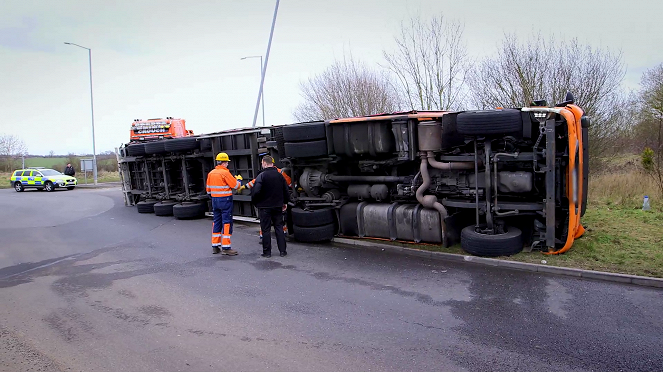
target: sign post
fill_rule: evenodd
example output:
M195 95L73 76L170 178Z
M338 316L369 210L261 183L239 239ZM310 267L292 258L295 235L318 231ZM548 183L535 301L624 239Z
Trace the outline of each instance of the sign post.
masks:
M81 160L81 164L80 168L84 175L85 183L86 185L87 183L87 173L90 172L94 173L94 159L92 158L82 158Z

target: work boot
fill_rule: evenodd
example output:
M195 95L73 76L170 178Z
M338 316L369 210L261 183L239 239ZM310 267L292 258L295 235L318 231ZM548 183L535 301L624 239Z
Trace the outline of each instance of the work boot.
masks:
M221 252L220 248L215 246L216 247L212 247L212 254L219 254Z
M238 252L232 249L223 249L221 253L223 254L221 255L229 255L233 256L238 254Z
M269 253L264 253L260 255L262 256L261 257L267 258L271 258L271 254Z
M284 257L288 254L287 253L286 251L282 251L281 253L280 251L280 257Z

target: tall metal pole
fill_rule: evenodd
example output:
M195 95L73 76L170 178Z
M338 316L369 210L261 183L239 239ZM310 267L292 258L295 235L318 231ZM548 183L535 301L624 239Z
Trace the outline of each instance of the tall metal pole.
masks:
M253 125L251 126L255 127L257 119L258 113L259 108L263 92L264 81L266 73L271 46L275 25L279 6L280 0L277 0L276 2L274 14L271 28L270 33L264 66L262 67L261 82L255 110L254 114Z
M97 172L96 149L95 137L94 122L94 115L93 92L92 74L91 59L91 49L74 43L65 42L66 45L71 45L76 46L88 50L89 56L89 66L90 86L91 108L92 137L93 145L93 172L94 184L97 185Z
M97 185L97 169L96 148L95 137L94 116L93 93L92 73L91 56L91 49L88 49L89 55L89 62L90 84L91 111L92 132L93 148L93 174L94 184Z
M262 110L263 128L265 125L265 110L264 97L264 93L261 94L262 101L261 106L262 104ZM263 62L263 58L261 54L260 58L261 74L261 79L265 80L264 79Z
M254 58L260 58L260 65L261 73L261 77L262 79L263 69L263 56L261 55L259 56L250 56L242 57L241 60L249 59ZM262 94L262 108L263 124L263 128L265 125L265 111L264 98L264 94Z

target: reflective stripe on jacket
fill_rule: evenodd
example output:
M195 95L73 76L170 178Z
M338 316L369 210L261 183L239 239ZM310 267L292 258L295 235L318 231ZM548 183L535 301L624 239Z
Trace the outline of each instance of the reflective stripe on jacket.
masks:
M221 165L219 165L207 175L206 192L213 197L225 197L232 196L232 190L240 188L240 183L235 179L227 168Z

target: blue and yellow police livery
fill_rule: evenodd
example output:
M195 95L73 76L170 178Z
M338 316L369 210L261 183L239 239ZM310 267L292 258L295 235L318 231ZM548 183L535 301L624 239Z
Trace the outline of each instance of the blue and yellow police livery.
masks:
M11 186L18 192L22 192L27 188L36 188L50 192L58 188L66 188L69 190L73 190L77 184L77 181L75 177L65 175L53 169L37 168L28 168L28 169L15 170L10 179Z

